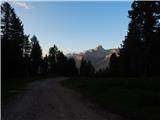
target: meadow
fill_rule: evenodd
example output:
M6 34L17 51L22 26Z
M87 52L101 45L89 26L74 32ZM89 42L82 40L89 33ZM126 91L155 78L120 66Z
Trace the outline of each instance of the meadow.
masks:
M159 120L160 118L159 114L160 112L160 82L160 78L158 77L153 77L149 78L72 78L67 80L61 81L61 84L66 87L73 89L80 93L86 98L95 103L103 109L108 110L109 110L114 113L117 113L123 116L127 117L131 119L142 120Z

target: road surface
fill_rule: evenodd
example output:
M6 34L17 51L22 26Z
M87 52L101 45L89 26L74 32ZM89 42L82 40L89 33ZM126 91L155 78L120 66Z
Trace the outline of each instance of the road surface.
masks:
M25 92L21 92L24 94L20 94L14 99L10 105L3 109L2 116L2 120L125 120L116 115L115 115L111 113L102 111L86 100L80 95L74 91L67 88L62 87L59 83L60 80L64 80L68 78L62 77L58 77L56 78L52 78L31 83L28 84L25 90Z

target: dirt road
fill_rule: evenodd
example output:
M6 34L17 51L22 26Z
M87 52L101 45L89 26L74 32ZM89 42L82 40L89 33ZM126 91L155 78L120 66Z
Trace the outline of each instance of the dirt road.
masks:
M16 99L12 101L12 105L9 106L4 109L2 113L2 120L120 120L120 117L116 115L107 112L107 113L95 108L94 105L90 103L86 100L80 95L72 90L65 88L62 87L59 83L60 80L64 80L68 78L60 77L56 77L58 78L52 78L44 80L38 81L28 84L25 91L23 95L19 95Z

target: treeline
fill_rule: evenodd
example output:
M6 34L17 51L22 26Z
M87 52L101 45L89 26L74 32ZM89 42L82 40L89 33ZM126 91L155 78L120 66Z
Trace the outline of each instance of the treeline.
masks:
M110 60L109 68L105 70L101 70L95 74L95 70L90 61L82 59L80 69L77 70L75 60L72 58L68 58L64 55L62 51L58 50L57 46L55 45L49 49L49 53L44 58L42 55L42 50L38 40L34 34L29 40L30 36L25 34L24 31L22 22L16 14L13 8L6 2L1 4L1 39L2 69L2 79L7 79L17 77L30 77L40 75L47 75L45 74L55 75L78 76L76 75L85 76L105 76L109 77L129 76L160 76L160 52L159 48L160 42L160 1L151 1L147 2L141 1L134 1L131 6L131 10L128 11L128 15L130 19L130 22L128 26L128 31L124 41L120 48L118 54L115 53L111 55Z
M91 61L88 61L83 58L82 58L79 70L79 75L82 77L89 77L94 76L95 72L95 69L92 64Z
M43 75L59 75L74 76L78 75L78 69L77 69L75 64L75 60L71 58L67 58L55 45L49 49L49 51L48 56L43 57L42 54L42 50L38 40L36 36L34 34L29 40L29 35L25 35L22 22L17 16L14 10L8 2L6 2L1 4L1 44L2 64L2 80L13 78L21 77L25 77L25 78L34 76Z
M52 74L64 75L69 76L77 76L78 74L78 70L76 66L75 60L72 58L68 58L62 53L64 52L59 51L57 47L56 46L55 44L54 46L49 49L49 55L44 58L45 60L46 65L45 63L46 68L45 66L46 70L45 71L49 70L48 72Z
M128 11L128 15L131 20L128 26L128 32L126 37L121 46L119 54L120 55L112 54L110 61L110 67L107 69L103 71L102 70L97 73L98 76L159 76L160 74L160 51L159 47L160 43L160 1L150 1L146 2L142 1L134 1L131 6L132 9Z

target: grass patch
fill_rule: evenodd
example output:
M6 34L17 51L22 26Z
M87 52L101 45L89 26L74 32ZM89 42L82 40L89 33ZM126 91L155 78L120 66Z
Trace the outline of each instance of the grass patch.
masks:
M4 106L10 102L14 96L20 93L21 95L25 90L25 88L27 84L34 81L38 81L43 80L54 76L41 76L43 75L34 77L26 78L16 78L12 79L4 80L1 81L1 87L2 93L1 91L2 95L1 96L2 100L1 98L2 102L2 106L3 104Z
M160 78L156 77L154 78L74 78L67 80L65 80L60 82L63 86L74 89L75 90L80 93L87 98L92 101L95 102L103 108L108 110L108 109L112 111L137 120L159 120L160 118L159 113L160 115Z

